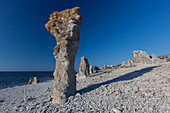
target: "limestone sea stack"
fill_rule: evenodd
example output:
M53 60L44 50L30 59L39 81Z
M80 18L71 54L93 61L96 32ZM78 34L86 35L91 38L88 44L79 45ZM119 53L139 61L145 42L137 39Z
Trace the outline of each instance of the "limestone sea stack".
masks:
M45 25L46 29L53 35L55 36L57 43L56 47L54 48L54 52L53 54L56 60L56 65L54 73L53 72L54 78L54 87L53 92L54 96L53 99L53 103L63 104L66 103L68 97L76 94L76 72L74 68L74 64L77 51L79 47L80 32L81 20L81 16L77 14L80 12L80 8L78 7L76 7L72 9L67 9L63 11L59 12L56 11L51 14L49 19L50 19Z
M142 51L133 51L134 57L134 63L137 65L152 64L161 64L166 62L166 60L162 60L155 55L153 53L150 57L146 52Z
M138 65L151 64L152 64L152 61L150 57L146 52L142 51L133 51L134 57L134 63L137 63Z
M90 74L89 67L89 63L87 57L83 57L85 56L81 57L81 59L79 69L79 73L77 75L78 78L85 78L89 76Z

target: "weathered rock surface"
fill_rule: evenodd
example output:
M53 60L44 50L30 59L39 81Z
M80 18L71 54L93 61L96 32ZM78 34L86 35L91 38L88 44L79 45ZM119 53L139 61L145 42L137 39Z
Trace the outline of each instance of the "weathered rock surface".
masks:
M128 60L127 64L124 60L123 63L122 62L121 67L131 67L135 66L135 64L133 60L129 59Z
M135 66L135 64L133 60L129 59L128 58L127 66L130 67Z
M30 77L30 79L28 83L29 84L34 84L38 83L38 81L37 77Z
M125 67L125 68L129 67L140 66L148 64L161 64L167 62L164 58L163 60L158 57L157 56L153 54L150 56L145 52L143 51L133 51L134 56L134 60L128 59L128 62L127 63L124 61L119 68L121 67Z
M166 62L166 60L162 60L155 55L153 53L150 57L146 52L140 51L133 51L134 55L134 61L136 65L152 64L161 64Z
M52 92L53 85L53 81L50 81L42 83L20 86L10 88L0 89L0 113L64 113L103 113L107 112L112 113L118 112L125 113L170 113L169 102L170 92L169 94L170 78L170 62L159 65L147 65L135 67L126 68L122 68L116 69L109 73L104 73L97 76L89 77L85 79L77 79L77 87L78 93L74 96L69 96L67 104L61 105L55 104L51 104L51 97L53 96ZM22 101L24 96L24 95L30 99L26 102ZM13 111L13 107L15 111Z
M67 99L70 95L74 95L76 92L76 73L74 67L74 63L76 54L79 46L80 32L81 20L81 16L77 14L80 12L80 8L78 7L76 7L72 9L67 9L63 11L59 12L56 11L51 14L49 19L50 19L45 25L46 29L53 35L55 36L57 42L57 46L54 49L54 54L56 61L56 66L53 76L54 74L54 89L53 91L54 95L53 99L53 103L64 104L67 100Z
M167 61L162 60L159 58L154 54L151 55L152 60L152 64L158 64L166 62Z
M150 57L146 52L140 51L133 51L134 57L134 62L138 64L138 65L151 64L152 64L152 61Z
M95 73L99 71L97 70L101 70L96 66L94 65L90 65L90 73Z
M161 60L161 59L157 57L153 57L152 60L152 64L161 64L167 62L166 60Z
M77 75L78 78L85 78L89 76L90 75L89 64L87 57L83 57L85 56L81 57L80 66L79 67L79 71Z

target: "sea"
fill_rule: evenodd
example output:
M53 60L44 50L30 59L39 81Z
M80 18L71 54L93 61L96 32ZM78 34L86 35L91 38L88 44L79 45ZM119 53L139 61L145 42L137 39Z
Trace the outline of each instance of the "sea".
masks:
M23 72L0 72L0 89L10 87L18 86L22 85L26 85L28 82L31 76L32 77L37 77L39 82L41 83L44 82L51 80L53 80L53 72L51 71L35 72L36 71L32 72L27 72L23 71L25 72L21 71Z

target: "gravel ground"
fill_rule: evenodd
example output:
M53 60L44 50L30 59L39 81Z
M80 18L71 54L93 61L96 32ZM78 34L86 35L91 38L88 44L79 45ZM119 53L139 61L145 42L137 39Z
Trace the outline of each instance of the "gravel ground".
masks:
M51 81L44 83L33 84L31 85L17 86L12 88L0 89L0 113L13 113L17 112L22 113L43 113L64 112L68 113L73 112L79 113L83 112L87 113L91 112L118 113L135 113L133 112L142 113L170 113L170 62L159 66L153 65L148 65L140 67L123 68L109 71L94 75L85 79L77 79L77 89L78 91L76 95L69 97L68 102L64 105L59 105L51 103L53 92L52 94L53 85L53 81Z

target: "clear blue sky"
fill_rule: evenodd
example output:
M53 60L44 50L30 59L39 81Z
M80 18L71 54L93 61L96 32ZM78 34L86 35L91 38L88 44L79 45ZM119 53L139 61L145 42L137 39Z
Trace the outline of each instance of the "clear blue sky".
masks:
M68 8L72 8L76 6L81 7L82 24L81 28L80 41L80 46L76 58L75 68L78 68L81 56L85 56L88 58L90 65L96 65L100 67L104 65L114 65L122 63L122 61L127 61L129 58L133 59L132 50L143 50L149 53L149 54L154 53L157 55L168 54L170 53L170 0L0 0L0 71L50 71L54 70L55 62L53 55L53 49L56 44L55 38L46 30L44 26L48 19L50 14L54 11L61 11Z

